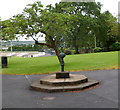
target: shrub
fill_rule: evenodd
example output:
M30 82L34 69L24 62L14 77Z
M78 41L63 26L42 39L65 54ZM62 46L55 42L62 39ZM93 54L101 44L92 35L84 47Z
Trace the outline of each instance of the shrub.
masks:
M70 50L66 50L64 51L66 55L71 55L71 51Z
M95 52L102 52L103 49L101 47L97 47L92 50Z
M117 43L114 43L110 46L110 50L115 51L119 51L120 49L120 42L115 42Z
M72 55L75 54L75 50L70 50Z

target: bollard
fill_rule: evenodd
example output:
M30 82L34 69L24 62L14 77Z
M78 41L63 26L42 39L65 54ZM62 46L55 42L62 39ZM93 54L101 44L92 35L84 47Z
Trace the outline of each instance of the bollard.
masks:
M2 68L7 68L8 67L7 62L7 57L6 56L2 56L1 58Z

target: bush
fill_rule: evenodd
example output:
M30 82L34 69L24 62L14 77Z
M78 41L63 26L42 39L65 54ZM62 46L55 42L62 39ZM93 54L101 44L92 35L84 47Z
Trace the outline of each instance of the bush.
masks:
M120 42L115 42L117 43L114 43L110 46L110 50L115 51L119 51L120 49Z
M71 55L72 52L70 50L66 50L64 51L66 55Z
M75 54L75 50L70 50L72 55Z
M102 52L103 49L101 47L97 47L92 50L95 52Z

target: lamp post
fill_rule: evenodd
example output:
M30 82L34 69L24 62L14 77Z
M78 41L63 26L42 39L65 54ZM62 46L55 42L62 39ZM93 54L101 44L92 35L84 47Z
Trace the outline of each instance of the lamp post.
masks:
M11 57L12 55L12 39L10 43L11 45Z
M1 40L1 52L2 50L2 38Z
M95 44L95 49L97 47L96 44L96 35L94 38Z

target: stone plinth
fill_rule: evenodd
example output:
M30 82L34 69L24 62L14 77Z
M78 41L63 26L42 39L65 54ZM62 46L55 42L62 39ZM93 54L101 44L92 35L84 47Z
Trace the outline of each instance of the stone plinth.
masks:
M100 83L99 82L95 80L87 78L85 75L73 74L69 74L70 77L68 78L58 78L57 80L56 75L56 74L52 75L49 75L42 78L38 81L32 83L30 87L33 89L45 92L60 92L69 91L82 90L96 85Z
M65 78L70 78L69 72L56 72L56 79Z
M40 84L48 85L53 86L62 86L75 85L87 82L88 80L88 78L86 76L82 75L76 75L70 74L70 78L61 78L57 79L56 80L55 75L51 75L44 77L40 80Z

